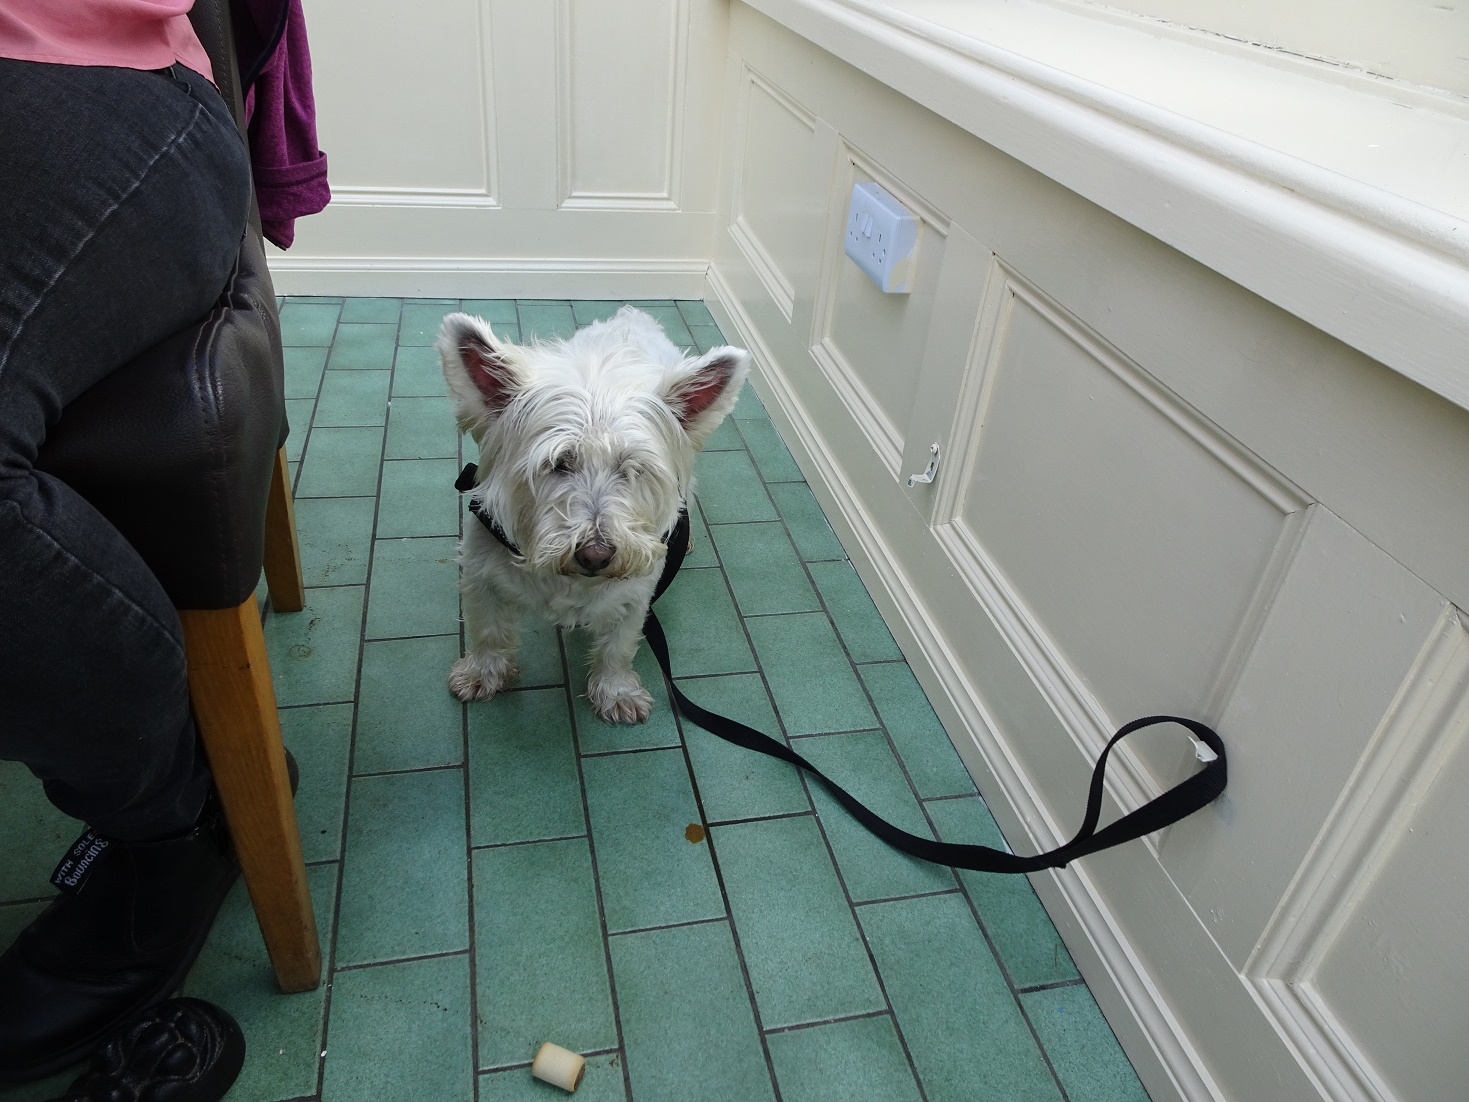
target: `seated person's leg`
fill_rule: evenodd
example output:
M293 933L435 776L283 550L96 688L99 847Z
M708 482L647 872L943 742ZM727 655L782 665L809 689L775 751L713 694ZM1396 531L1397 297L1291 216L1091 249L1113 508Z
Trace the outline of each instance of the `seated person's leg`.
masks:
M0 374L0 757L26 763L59 809L88 823L103 839L53 904L0 957L0 1082L38 1076L86 1057L101 1035L129 1012L169 994L196 953L235 870L222 830L207 811L210 780L190 715L180 626L165 592L131 547L95 509L64 484L32 468L39 445L70 401L135 355L206 314L224 285L236 258L248 208L248 158L223 103L204 79L118 69L0 61Z

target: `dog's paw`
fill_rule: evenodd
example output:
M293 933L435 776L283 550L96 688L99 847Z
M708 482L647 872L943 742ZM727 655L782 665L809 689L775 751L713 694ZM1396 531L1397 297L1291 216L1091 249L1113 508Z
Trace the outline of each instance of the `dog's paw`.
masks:
M652 711L653 697L642 685L636 673L629 671L625 674L602 677L594 677L588 680L588 696L594 713L605 722L617 724L632 724L644 722Z
M514 660L495 655L484 655L471 653L466 655L454 664L448 678L448 686L453 696L466 703L489 700L502 688L516 679L520 672Z

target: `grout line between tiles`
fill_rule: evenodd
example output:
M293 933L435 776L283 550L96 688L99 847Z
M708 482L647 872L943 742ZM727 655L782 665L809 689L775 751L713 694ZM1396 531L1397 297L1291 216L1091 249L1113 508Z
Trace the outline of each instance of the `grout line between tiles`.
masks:
M764 1032L771 1036L781 1034L790 1033L823 1026L883 1017L893 1018L891 1011L880 1010L848 1015L843 1015L816 1020L769 1028Z
M879 904L942 896L959 894L960 890L957 886L953 888L919 892L908 894L879 898L853 901L852 905L854 909L871 906Z
M570 725L579 787L583 810L585 830L608 984L618 1051L622 1053L621 1066L625 1096L630 1100L633 1096L616 981L611 956L611 949L595 843L590 816L590 810L581 751L579 734L575 720L574 696L570 676L571 664L568 658L565 635L558 627L556 631L557 647L561 662L563 682L562 686L567 718ZM517 299L517 323L519 318L519 304Z
M1022 994L1028 994L1079 986L1086 986L1086 981L1079 976L1074 979L1017 987L1017 991Z
M341 965L334 968L334 975L392 965L408 964L428 960L444 959L460 956L468 956L469 949L456 950L421 954Z
M712 917L618 930L609 930L608 937L620 937L659 931L713 924L730 921L728 914Z
M370 602L376 538L370 538L360 621L358 627L356 671L354 679L346 777L342 799L342 817L339 838L339 866L328 955L325 963L327 986L322 1013L316 1094L321 1095L324 1088L325 1056L329 1049L337 942L342 916L342 900L347 868L347 837L351 816L351 798L354 782L357 729L367 619ZM380 444L371 533L375 535L381 504L382 474L387 438L385 424ZM391 388L395 367L390 370L389 395ZM314 405L312 415L313 426L316 409ZM325 368L322 373L323 385L326 375ZM401 327L401 303L400 299L400 331Z
M552 837L528 839L509 842L471 844L471 850L480 850L503 849L554 842L575 840L587 838L588 834L576 834Z

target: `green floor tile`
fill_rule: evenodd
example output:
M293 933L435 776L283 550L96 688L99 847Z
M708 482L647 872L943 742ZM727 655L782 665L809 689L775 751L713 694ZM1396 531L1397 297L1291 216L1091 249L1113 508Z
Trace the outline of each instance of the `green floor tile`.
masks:
M280 310L282 344L288 346L326 346L331 344L341 309L341 305L288 301Z
M703 451L730 451L743 450L745 445L734 420L727 417L706 439L703 446Z
M687 325L716 326L715 320L705 304L697 300L679 300L677 304Z
M0 902L36 899L55 895L49 879L54 867L84 828L82 824L59 811L46 798L41 782L19 762L0 761L0 838L7 840L0 848Z
M768 490L789 530L800 555L807 562L845 559L845 554L808 485L804 483L776 483L768 486Z
M763 1025L766 1029L855 1015L885 1008L855 921L813 817L803 816L713 827L711 833Z
M457 633L459 621L458 568L455 560L457 540L450 537L429 537L376 540L369 590L366 637L370 639L393 638Z
M315 406L315 398L293 398L285 401L289 431L285 446L288 460L293 463L298 462L302 456Z
M430 346L437 340L444 317L458 311L458 302L443 303L409 299L404 301L401 317L399 344L403 346Z
M318 586L361 585L367 580L376 501L371 497L313 498L301 496L294 502L304 584L309 587Z
M490 1068L531 1061L541 1043L548 1040L576 1052L616 1047L617 1037L589 849L584 838L474 850L475 928L479 1023L479 1067Z
M747 383L741 391L735 408L732 415L740 421L751 420L768 419L768 413L762 401L756 392L752 384Z
M321 1102L362 1102L367 1099L391 1099L395 1102L471 1102L474 1096L473 1059L471 1050L469 961L465 954L338 972L334 981Z
M745 622L788 735L868 729L877 726L876 718L827 618L823 614L807 613L753 618Z
M526 344L534 340L566 339L571 337L577 327L569 301L552 304L531 304L521 300L518 306L521 341Z
M809 787L849 894L857 902L952 889L958 886L949 868L908 856L883 842L852 818L818 782ZM798 739L794 748L883 819L923 839L934 836L882 731L869 731Z
M696 499L691 499L688 503L692 548L687 552L680 570L719 565L710 534Z
M261 941L257 919L243 883L237 883L218 915L205 946L184 984L181 994L215 1003L236 1018L247 1038L245 1063L228 1096L231 1102L270 1102L316 1094L327 985L300 994L282 995ZM337 884L336 864L310 866L306 873L322 945L329 947Z
M695 350L700 354L706 353L713 348L723 346L728 343L718 328L712 325L689 324L688 328L695 343Z
M975 905L1013 985L1021 987L1079 979L1071 957L1026 877L961 870L959 876ZM1005 840L982 800L977 796L928 802L927 809L943 841L1008 850Z
M393 366L397 332L396 316L391 324L362 324L343 322L338 325L327 366L329 370L388 370Z
M860 674L906 768L922 798L966 794L976 791L973 782L909 667L904 662L859 666Z
M709 525L773 520L777 519L777 514L748 455L742 451L706 451L701 454L696 463L697 486L696 493L706 521Z
M404 346L397 349L392 390L393 399L405 396L434 397L448 395L448 389L437 352L430 346Z
M571 303L575 322L579 326L584 326L596 321L609 319L618 312L622 305L621 300L576 300Z
M389 460L383 464L376 533L379 539L409 536L458 536L461 505L460 496L453 486L460 469L457 459Z
M858 907L861 923L929 1102L1060 1102L1060 1094L963 896L950 894Z
M676 579L656 605L655 610L668 638L673 675L677 677L754 671L756 666L722 573L716 569L686 569L680 571Z
M500 693L493 701L469 706L470 840L476 846L521 842L584 835L586 830L579 776L565 690L558 688L528 689Z
M264 623L264 632L277 702L282 706L350 701L354 696L360 642L363 588L359 586L307 589L305 609L295 613L271 613Z
M336 960L337 967L461 950L468 948L468 893L462 770L450 769L355 778L350 794Z
M363 647L361 687L356 722L353 767L358 774L461 764L463 757L462 705L449 692L446 685L447 672L459 654L458 634L420 638L365 642Z
M918 1102L920 1094L891 1018L882 1015L771 1034L767 1040L784 1102Z
M1076 985L1022 994L1021 1000L1062 1085L1071 1099L1092 1102L1149 1102L1149 1097L1086 985Z
M692 841L687 833L689 825L702 826L682 751L656 750L583 759L582 766L607 928L612 932L722 916L725 912L706 841Z
M305 399L316 399L320 387L329 349L323 346L293 347L283 348L284 376L284 394L286 398Z
M510 1070L482 1073L479 1078L481 1102L553 1102L569 1097L560 1088L533 1078L528 1068L515 1068ZM621 1053L610 1053L587 1058L584 1077L575 1094L576 1102L627 1102Z
M657 321L671 342L680 348L693 347L694 341L677 307L672 305L665 306L639 305L639 309Z
M727 742L685 719L684 736L708 822L806 812L811 808L797 770L787 763ZM759 674L739 674L681 680L678 687L696 704L716 714L725 716L779 740L780 732L769 698Z
M394 399L389 413L385 459L401 459L458 458L458 435L449 398L437 397L405 397Z
M344 323L397 323L401 310L402 300L395 298L346 298L344 304L340 319Z
M383 429L374 427L362 428L317 428L312 431L301 466L295 492L297 497L374 496L377 491L379 469L383 445Z
M653 696L653 708L648 718L640 724L613 724L596 717L586 693L587 655L591 639L580 630L567 633L567 656L573 690L574 714L579 750L582 754L676 746L680 740L678 727L656 659L645 644L640 646L633 665L645 688Z
M901 660L903 656L856 571L848 561L812 562L808 568L852 661L860 663Z
M490 323L498 334L500 324L507 324L512 327L518 326L518 318L515 301L511 299L466 299L461 301L460 308L464 313L480 318Z
M521 675L510 688L527 688L563 685L566 681L558 629L542 616L528 615L522 619L520 627L520 642L517 659Z
M773 424L767 418L748 420L737 420L736 422L761 476L767 483L780 482L801 482L805 477Z
M336 860L340 857L342 824L345 811L347 776L351 742L352 704L334 704L281 709L280 720L285 744L297 761L300 779L295 805L304 858L308 862Z
M821 604L783 526L778 521L744 524L712 525L711 534L740 611L745 617L776 613L821 611Z
M721 921L617 936L609 939L632 1095L639 1102L761 1102L775 1098L729 925Z
M313 422L315 427L351 427L384 425L387 419L390 372L386 370L371 371L353 370L337 370L329 368L323 383Z

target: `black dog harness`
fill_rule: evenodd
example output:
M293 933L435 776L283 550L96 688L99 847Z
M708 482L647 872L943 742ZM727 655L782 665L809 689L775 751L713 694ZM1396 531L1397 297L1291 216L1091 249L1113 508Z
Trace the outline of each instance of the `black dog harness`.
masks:
M662 536L662 541L669 551L665 561L665 567L655 592L654 601L668 587L677 571L689 546L690 538L690 523L686 506L681 506L679 515L673 527ZM524 559L523 553L509 538L503 528L478 499L469 499L469 511L486 527L493 537L517 558ZM475 486L477 477L477 464L469 463L463 468L455 482L456 489L461 493L467 492Z
M1028 857L979 845L947 843L909 833L882 819L783 741L701 708L686 696L673 679L667 641L661 625L650 606L642 631L658 662L677 710L692 722L727 742L780 759L809 773L866 829L897 849L924 860L956 868L999 873L1027 873L1066 866L1070 861L1144 836L1176 822L1209 804L1223 792L1227 783L1226 751L1220 736L1208 726L1187 718L1165 715L1140 718L1122 726L1107 743L1093 770L1082 826L1072 840L1048 852ZM1106 763L1111 750L1130 733L1165 722L1181 725L1213 755L1211 759L1199 748L1196 755L1205 763L1203 769L1102 829L1097 830L1103 800ZM672 582L689 548L689 519L686 507L664 541L668 548L664 568L652 599L656 601ZM481 503L471 498L470 510L509 551L521 554ZM477 465L468 464L455 483L462 493L474 487Z

